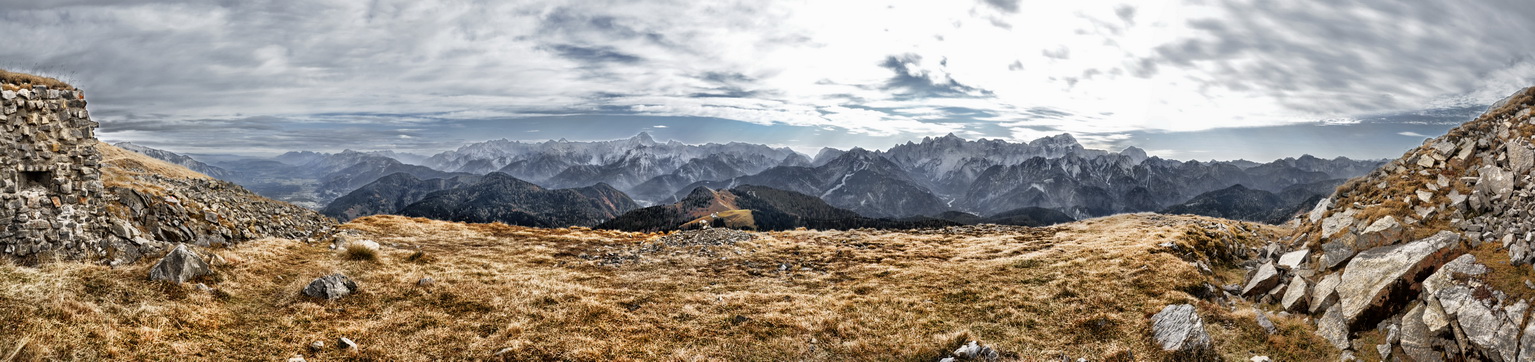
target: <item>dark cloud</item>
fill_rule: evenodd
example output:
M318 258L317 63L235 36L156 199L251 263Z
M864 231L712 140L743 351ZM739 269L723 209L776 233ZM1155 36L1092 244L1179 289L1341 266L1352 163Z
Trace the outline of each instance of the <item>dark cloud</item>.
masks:
M1015 13L1019 11L1019 0L983 0L983 2L1005 12L1011 13Z
M1122 5L1115 8L1115 13L1120 19L1128 24L1134 24L1134 16L1136 12L1136 8L1134 6L1126 5Z
M889 56L879 66L890 70L896 74L883 86L885 90L912 97L930 98L935 97L962 97L989 96L992 92L962 84L946 76L940 81L935 82L932 75L927 71L921 70L922 57L915 54L906 54L899 56Z
M637 63L644 60L637 56L623 53L609 47L585 47L561 44L548 46L548 49L563 57L573 59L581 62L590 63L617 62L615 63Z

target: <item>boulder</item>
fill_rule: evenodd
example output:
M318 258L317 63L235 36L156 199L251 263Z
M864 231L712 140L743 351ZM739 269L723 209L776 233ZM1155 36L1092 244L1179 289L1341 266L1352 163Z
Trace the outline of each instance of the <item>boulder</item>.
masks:
M178 244L178 246L165 255L161 260L154 265L149 274L151 280L169 281L175 283L182 283L201 276L211 275L212 271L208 264L199 256L193 252L184 244Z
M1276 266L1285 270L1292 270L1300 267L1304 264L1309 253L1309 249L1302 249L1286 253L1280 256Z
M1476 257L1471 254L1464 254L1446 263L1427 278L1423 280L1421 289L1424 300L1435 299L1440 291L1454 285L1453 275L1460 274L1472 276L1486 274L1489 270L1486 266L1476 263Z
M1255 319L1258 325L1264 330L1266 334L1271 335L1276 334L1278 331L1277 327L1267 318L1264 311L1254 308Z
M1473 191L1485 197L1495 199L1506 199L1513 191L1515 178L1514 174L1495 166L1488 165L1478 169L1479 177L1477 182Z
M315 298L329 300L339 299L348 295L358 290L357 285L348 277L340 273L336 273L315 279L303 289L303 294Z
M1334 305L1328 308L1321 318L1317 322L1317 327L1316 334L1328 341L1336 348L1340 350L1345 350L1350 348L1350 342L1348 324L1342 316L1341 305Z
M1266 263L1261 266L1256 271L1245 284L1241 296L1248 297L1256 295L1261 295L1270 291L1280 282L1280 273L1273 263Z
M1202 318L1198 315L1194 306L1189 304L1177 304L1167 306L1152 317L1152 329L1154 338L1163 350L1180 353L1197 355L1209 350L1212 346L1212 341L1203 324Z
M1386 216L1377 220L1364 229L1359 235L1356 241L1355 250L1366 250L1380 246L1395 244L1401 239L1404 229L1402 225L1392 216Z
M1313 290L1311 299L1308 304L1309 312L1314 313L1322 312L1333 305L1338 301L1338 296L1335 289L1341 280L1339 272L1323 277L1317 284Z
M1321 269L1331 269L1340 265L1347 261L1354 256L1357 251L1354 245L1354 239L1351 234L1346 234L1344 237L1328 242L1322 245L1323 253L1320 259Z
M1353 217L1359 210L1351 208L1344 211L1335 213L1322 221L1322 237L1330 237L1339 232L1352 225L1355 221Z
M1535 167L1535 151L1528 142L1521 139L1514 139L1505 144L1508 157L1508 162L1510 167L1515 175L1522 175L1528 173L1533 165Z
M1530 323L1525 326L1522 336L1519 341L1519 352L1517 358L1520 361L1535 361L1535 323Z
M1292 279L1281 300L1280 306L1285 310L1290 311L1303 312L1310 298L1309 286L1305 279L1297 277Z
M1309 220L1314 223L1320 220L1327 210L1331 205L1332 199L1329 197L1319 201L1313 209L1309 212L1308 217Z
M1517 356L1518 336L1527 305L1522 301L1508 309L1500 308L1496 305L1489 306L1485 301L1471 299L1456 302L1460 306L1452 316L1458 321L1458 325L1468 341L1488 358L1495 361L1514 361ZM1471 293L1454 293L1457 297L1472 298Z
M1351 325L1368 310L1384 307L1389 308L1402 306L1382 305L1391 294L1401 288L1410 288L1412 283L1411 277L1448 262L1450 252L1460 241L1459 233L1442 231L1432 236L1405 244L1378 247L1360 253L1351 260L1345 268L1336 289L1338 294L1343 319Z
M1416 361L1442 361L1442 354L1433 349L1434 335L1430 333L1427 327L1422 320L1425 304L1417 303L1403 315L1400 330L1399 345L1405 355Z

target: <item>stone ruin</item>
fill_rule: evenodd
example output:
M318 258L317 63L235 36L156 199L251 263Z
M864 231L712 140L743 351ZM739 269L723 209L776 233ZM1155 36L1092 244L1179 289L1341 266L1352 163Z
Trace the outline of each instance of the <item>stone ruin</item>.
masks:
M43 260L54 256L64 259L76 259L105 253L100 243L104 223L102 197L104 189L99 168L101 157L95 148L94 130L98 124L89 118L83 92L71 89L50 89L46 86L0 81L0 123L4 124L5 133L0 136L0 206L0 256L15 260Z

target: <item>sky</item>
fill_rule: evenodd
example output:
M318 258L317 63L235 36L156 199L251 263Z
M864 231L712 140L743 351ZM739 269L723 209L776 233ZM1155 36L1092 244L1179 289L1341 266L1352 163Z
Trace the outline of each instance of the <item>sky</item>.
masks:
M1466 1L1373 0L1336 2L1241 0L1157 1L452 1L392 0L358 1L0 0L0 68L56 76L85 90L102 140L132 142L183 153L268 155L289 151L390 150L429 154L484 140L606 140L647 132L657 139L694 143L740 141L790 147L811 154L821 147L878 149L951 133L962 137L1023 141L1068 132L1088 147L1116 151L1134 145L1164 158L1269 160L1309 153L1320 157L1391 158L1473 117L1498 99L1535 83L1535 4L1526 0Z

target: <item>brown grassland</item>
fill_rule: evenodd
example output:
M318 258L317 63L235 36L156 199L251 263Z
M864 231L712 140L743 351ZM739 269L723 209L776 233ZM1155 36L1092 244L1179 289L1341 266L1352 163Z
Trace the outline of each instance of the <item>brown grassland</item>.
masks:
M55 262L32 268L0 263L0 361L61 359L166 360L282 359L298 354L310 359L413 360L937 360L968 339L998 348L1008 360L1058 360L1062 355L1097 360L1154 360L1168 358L1150 341L1149 317L1169 303L1195 303L1225 360L1242 360L1264 354L1279 360L1317 360L1337 357L1300 317L1271 317L1282 331L1268 336L1255 323L1250 305L1224 306L1189 295L1206 284L1241 283L1241 270L1217 260L1215 273L1203 274L1160 243L1171 242L1185 248L1216 248L1212 236L1248 248L1284 231L1276 227L1246 224L1254 233L1193 231L1219 223L1235 228L1239 222L1199 217L1135 214L1088 220L1054 227L896 231L795 231L760 233L753 240L721 245L666 245L655 242L656 234L452 223L392 216L366 217L342 226L385 246L373 257L290 240L268 239L203 251L214 255L215 276L199 279L213 290L146 280L154 259L114 268L78 262ZM340 271L356 280L362 291L334 302L311 300L298 293L311 279ZM334 349L336 337L349 337L361 346L353 351ZM313 341L325 341L326 349L309 351ZM436 283L418 287L417 280L430 276Z

